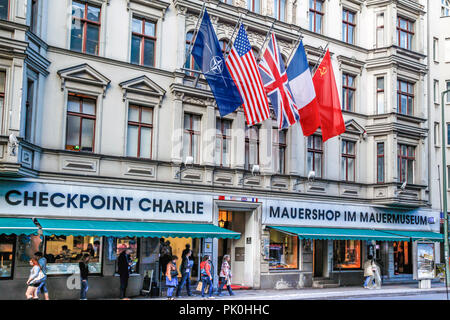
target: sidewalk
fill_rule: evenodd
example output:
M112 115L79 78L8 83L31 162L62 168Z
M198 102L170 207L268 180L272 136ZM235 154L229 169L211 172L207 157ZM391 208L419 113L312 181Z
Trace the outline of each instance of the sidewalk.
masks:
M330 299L346 298L368 296L366 297L375 296L398 295L414 295L426 293L441 293L445 294L446 290L445 284L441 283L432 283L431 289L419 289L417 284L392 284L386 285L379 289L369 290L359 286L353 286L334 288L305 288L299 289L269 290L234 290L235 296L230 296L224 289L222 297L214 296L216 300L292 300L315 299L323 300ZM154 298L139 296L131 299L136 300L167 300L167 296ZM183 296L176 300L197 300L202 299L199 292L193 292L197 295L193 297Z

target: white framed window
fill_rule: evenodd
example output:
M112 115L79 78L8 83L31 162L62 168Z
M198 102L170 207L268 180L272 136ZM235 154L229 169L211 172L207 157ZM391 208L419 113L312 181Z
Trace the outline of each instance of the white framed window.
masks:
M377 91L376 92L376 102L377 114L384 114L385 112L385 78L386 77L382 76L376 78Z
M441 0L441 16L450 16L450 0Z
M436 62L440 61L439 60L439 40L437 38L433 38L433 60Z
M376 45L378 48L384 46L384 13L378 13L376 17Z
M433 87L433 97L434 103L439 103L440 101L439 85L439 81L438 80L434 80Z
M436 147L440 145L440 124L439 122L435 122L434 125L434 146L436 146Z
M450 92L446 94L446 102L449 103L450 103ZM450 80L448 81L446 81L446 90L450 90Z

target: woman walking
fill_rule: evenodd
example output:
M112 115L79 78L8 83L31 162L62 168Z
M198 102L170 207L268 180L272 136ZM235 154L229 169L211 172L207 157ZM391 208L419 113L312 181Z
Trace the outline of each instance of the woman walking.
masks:
M364 264L364 278L365 276L364 288L368 289L372 289L373 287L374 274L373 269L374 269L373 256L369 254L368 259Z
M175 255L171 257L171 262L167 263L166 272L166 285L168 286L167 293L168 300L175 300L172 296L174 291L178 284L178 280L177 275L178 277L178 272L176 266L176 262L179 258Z
M203 299L205 296L205 290L208 285L209 287L209 297L210 299L215 298L212 296L213 290L213 286L211 268L210 256L209 255L205 255L200 265L201 272L202 289L201 294Z
M29 262L32 267L30 271L30 275L26 283L28 286L26 292L26 298L29 300L35 299L38 300L37 289L39 287L41 280L44 276L43 272L42 272L38 262L35 258L32 258Z
M230 255L224 255L222 264L221 269L219 275L219 282L218 295L222 297L222 290L225 283L230 296L234 295L234 294L231 288L231 279L232 277L230 263Z

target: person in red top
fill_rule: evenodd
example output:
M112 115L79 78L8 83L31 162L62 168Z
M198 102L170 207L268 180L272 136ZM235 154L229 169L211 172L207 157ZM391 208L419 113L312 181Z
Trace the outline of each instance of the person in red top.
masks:
M200 269L202 285L202 292L201 294L203 299L205 296L205 291L207 284L209 287L209 297L210 299L215 298L212 296L213 290L213 286L211 270L211 266L210 257L209 255L204 255L203 260L200 265Z

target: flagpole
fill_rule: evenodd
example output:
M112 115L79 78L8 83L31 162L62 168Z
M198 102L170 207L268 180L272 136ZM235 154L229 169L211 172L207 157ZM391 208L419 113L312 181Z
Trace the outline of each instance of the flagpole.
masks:
M189 46L188 52L186 55L185 61L182 66L182 70L186 64L187 61L191 55L193 47L193 45L196 39L197 33L198 35L199 24L201 21L205 12L206 2L203 2L203 4L201 10L200 15L197 21L196 26L194 30L194 34Z
M224 53L224 60L226 59L229 54L229 50L231 46L232 41L237 29L240 25L242 18L242 13L241 13L238 20L237 24L235 26L231 36Z
M318 65L326 53L326 49L328 48L329 42L328 42L325 47L322 51L313 69L312 74L314 75L315 72L318 66Z
M262 50L263 49L266 42L270 34L273 29L275 21L275 19L272 23L272 24L266 35L265 39L263 43L260 48L258 55L257 61L261 58Z
M287 62L287 66L288 65L292 56L299 44L303 37L301 30L300 28L300 33L298 39L297 37L296 43L291 52L286 62Z

